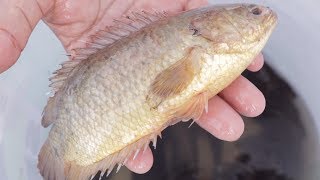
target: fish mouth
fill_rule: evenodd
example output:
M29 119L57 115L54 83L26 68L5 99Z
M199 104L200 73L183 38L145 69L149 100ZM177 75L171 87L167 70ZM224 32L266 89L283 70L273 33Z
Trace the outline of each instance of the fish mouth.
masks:
M278 18L277 13L268 7L265 8L267 12L266 12L268 15L266 21L271 27L275 27L278 21Z
M270 9L270 14L269 18L271 22L272 25L273 23L274 27L276 25L278 21L278 17L276 13Z
M252 10L251 11L254 15L255 11L257 12L256 13L260 12L259 16L260 15L263 15L264 17L263 21L262 21L267 32L269 31L271 31L271 33L276 26L278 22L278 17L277 13L270 8L271 7L256 6L255 9ZM258 7L259 9L260 10L256 10Z
M269 17L267 18L269 19L268 22L270 27L269 30L270 31L272 32L275 28L278 22L278 17L276 13L272 11Z

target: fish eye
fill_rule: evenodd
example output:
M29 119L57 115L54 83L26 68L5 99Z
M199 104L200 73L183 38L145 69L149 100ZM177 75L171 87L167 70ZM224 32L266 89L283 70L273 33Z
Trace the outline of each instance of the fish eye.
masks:
M262 11L259 7L256 7L252 9L251 12L252 14L257 15L261 15Z

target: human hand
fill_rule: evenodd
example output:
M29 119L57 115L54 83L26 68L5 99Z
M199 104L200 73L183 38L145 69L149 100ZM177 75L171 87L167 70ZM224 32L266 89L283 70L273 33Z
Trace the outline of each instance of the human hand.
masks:
M74 48L86 46L81 40L85 41L88 36L108 25L112 24L113 20L131 11L140 10L150 10L154 9L165 10L169 12L177 12L207 5L207 0L165 0L161 1L155 0L106 0L102 1L98 0L48 0L44 1L34 0L6 0L0 2L0 73L4 71L14 64L25 46L32 31L40 19L43 19L60 40L68 53ZM265 104L265 99L261 92L250 82L245 78L241 76L218 95L209 100L209 112L203 115L197 123L203 128L216 137L223 140L230 141L237 140L243 132L244 124L240 115L252 117L259 115L264 110ZM153 157L150 147L143 154L142 152L133 160L129 160L126 165L131 170L137 173L145 173L150 169L153 163ZM263 66L263 58L260 54L248 68L250 71L257 71Z

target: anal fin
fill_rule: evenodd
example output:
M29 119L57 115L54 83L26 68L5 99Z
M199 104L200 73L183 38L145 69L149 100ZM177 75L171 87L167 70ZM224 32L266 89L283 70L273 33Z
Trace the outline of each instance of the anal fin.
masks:
M97 173L99 171L101 171L101 174L107 173L106 174L108 177L115 167L116 171L118 171L121 166L126 164L129 158L130 159L134 159L137 155L140 152L144 153L144 149L145 149L149 146L150 142L157 138L158 133L160 132L156 132L145 136L133 143L128 145L124 148L117 152L108 156L100 161L88 166L84 167L76 165L71 162L70 164L70 168L65 172L66 174L67 180L86 180Z

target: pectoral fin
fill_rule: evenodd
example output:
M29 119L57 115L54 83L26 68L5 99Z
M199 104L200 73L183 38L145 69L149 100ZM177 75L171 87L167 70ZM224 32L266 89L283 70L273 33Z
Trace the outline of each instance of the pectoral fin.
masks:
M201 69L200 65L202 50L200 47L192 47L187 51L185 56L177 62L170 67L166 69L157 76L151 85L147 99L148 102L151 107L156 108L161 102L170 97L172 97L180 93L188 87L188 86Z

